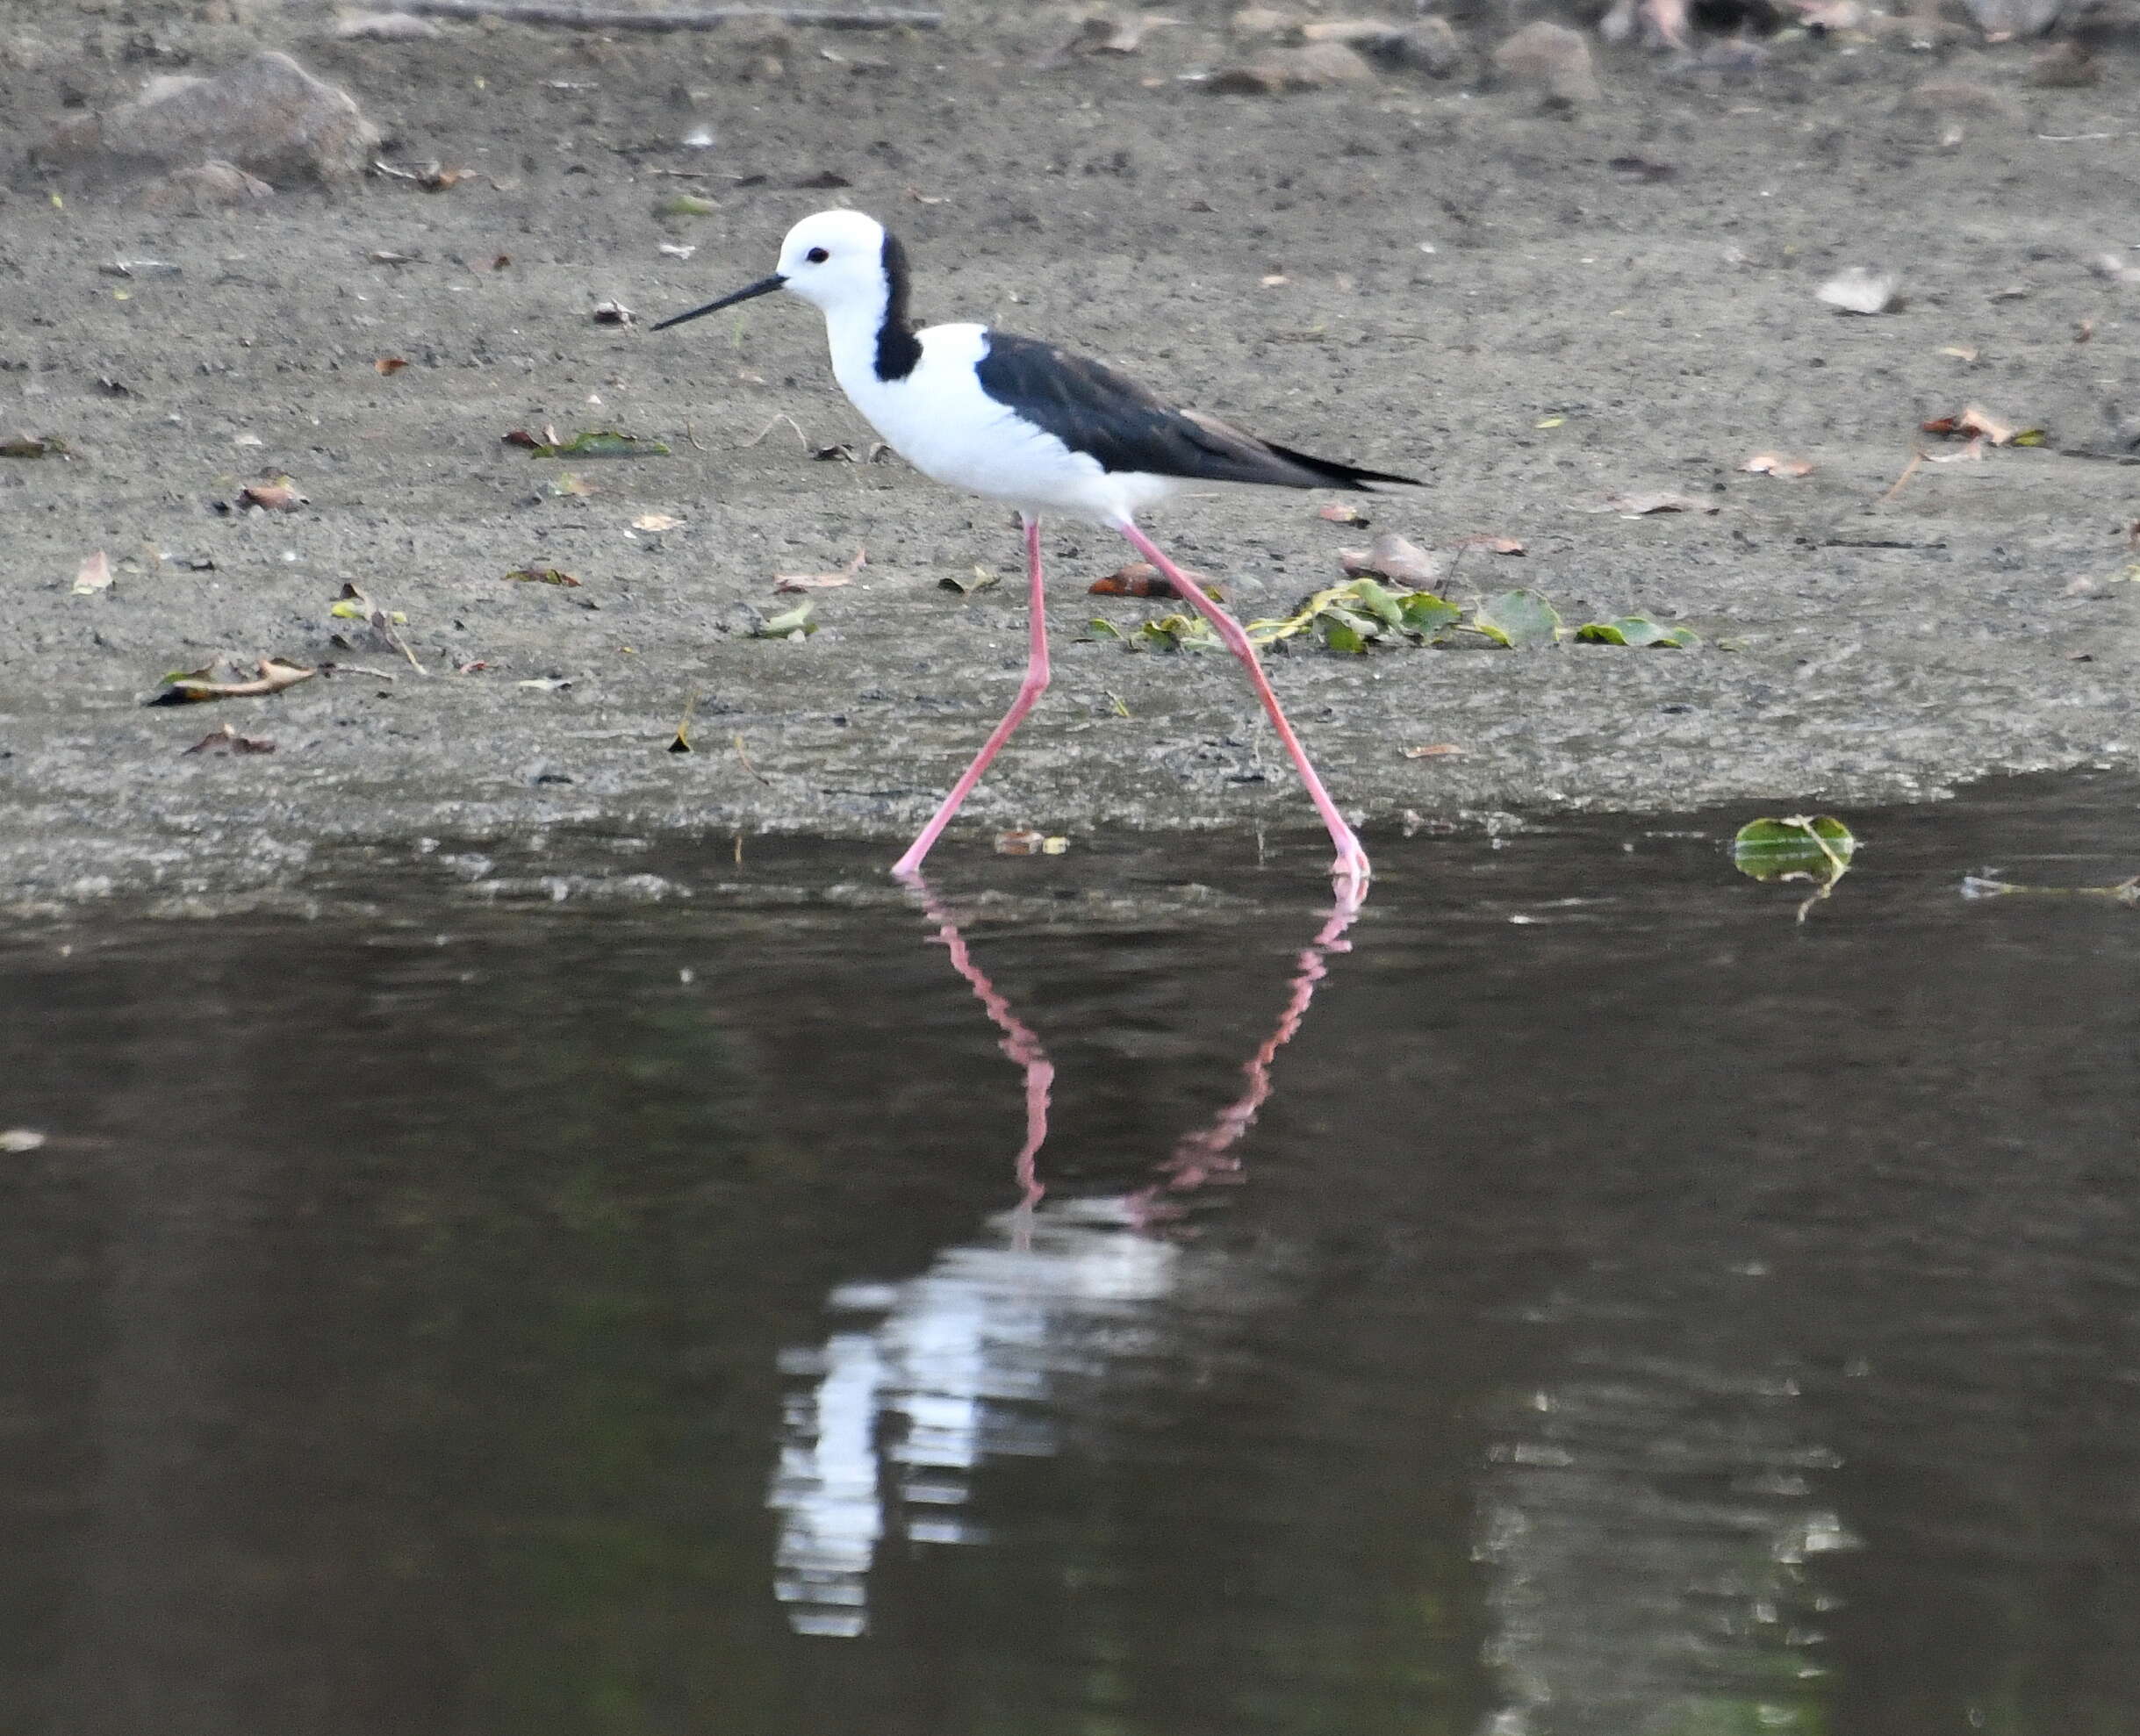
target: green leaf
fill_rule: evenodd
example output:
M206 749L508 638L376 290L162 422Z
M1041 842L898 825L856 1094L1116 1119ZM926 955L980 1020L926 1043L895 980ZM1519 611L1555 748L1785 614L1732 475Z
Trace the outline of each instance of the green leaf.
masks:
M1404 624L1400 603L1397 598L1371 577L1360 577L1346 588L1348 595L1340 600L1356 603L1360 611L1393 628L1402 628ZM1337 613L1351 613L1341 609Z
M631 457L671 456L671 447L658 439L635 435L614 430L596 430L579 433L570 441L553 444L537 443L529 448L531 458L578 457Z
M1206 621L1197 616L1175 613L1144 622L1138 629L1139 637L1153 649L1181 652L1203 651L1217 649L1220 642Z
M1643 616L1631 616L1586 624L1577 629L1575 635L1578 641L1641 648L1646 647L1684 649L1699 643L1699 636L1690 628L1664 627Z
M1089 618L1088 627L1095 638L1114 640L1129 643L1129 636L1125 635L1112 622L1103 618Z
M779 614L764 620L752 628L750 636L765 639L789 639L798 635L807 635L817 630L818 624L809 619L813 610L813 601L806 599L796 606Z
M1350 654L1366 654L1377 630L1375 625L1346 611L1333 608L1324 612L1320 618L1325 643L1331 650Z
M1433 637L1453 627L1461 618L1462 610L1459 606L1432 592L1417 592L1405 594L1397 599L1402 625L1406 630Z
M1849 869L1858 841L1842 821L1828 815L1756 819L1739 829L1732 846L1734 866L1748 876L1764 882L1792 879L1811 880L1825 887L1832 885Z
M713 216L719 207L711 200L690 193L676 192L654 201L653 211L656 216L667 218Z
M1524 588L1499 594L1480 604L1474 613L1471 626L1497 643L1512 648L1555 644L1562 622L1555 607L1540 594Z

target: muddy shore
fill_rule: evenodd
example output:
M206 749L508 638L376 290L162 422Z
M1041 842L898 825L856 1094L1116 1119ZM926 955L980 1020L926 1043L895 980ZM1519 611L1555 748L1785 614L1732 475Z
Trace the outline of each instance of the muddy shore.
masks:
M1482 69L1275 97L1211 94L1196 76L1237 58L1220 5L1191 4L1132 55L1046 57L1072 15L955 5L939 32L617 37L449 23L425 42L334 42L323 13L267 9L219 25L184 7L54 4L2 8L0 434L60 436L70 456L0 462L0 904L31 908L146 888L219 895L291 882L328 844L692 831L899 839L917 826L1011 697L1023 656L1016 539L1006 515L885 463L810 456L870 439L830 380L815 314L777 301L657 336L644 323L764 275L790 221L831 202L873 211L907 237L923 319L980 317L1110 358L1177 398L1296 446L1425 477L1425 490L1366 503L1368 531L1318 519L1325 498L1234 491L1170 502L1153 531L1250 614L1275 615L1337 577L1337 550L1386 528L1440 549L1479 532L1522 540L1523 556L1463 556L1452 598L1528 585L1574 623L1636 613L1698 630L1698 649L1303 650L1274 659L1274 680L1342 802L1375 830L1563 808L1660 810L1741 800L1769 808L1932 798L1983 773L2134 762L2132 520L2140 448L2139 292L2089 269L2140 241L2122 194L2140 169L2132 60L2113 51L2088 88L2030 85L2033 47L1784 40L1749 76L1601 49L1602 102L1558 113ZM1164 606L1084 594L1126 556L1103 532L1051 525L1058 682L951 836L972 851L1000 829L1297 831L1313 818L1228 658L1128 650L1088 621L1133 628ZM68 109L119 102L157 71L209 72L266 46L351 91L387 134L386 159L473 169L443 192L386 177L195 217L147 211L126 188L59 187L25 154ZM365 666L262 699L147 708L165 672L263 655ZM1976 403L2045 441L1902 472L1928 420ZM658 436L668 457L533 460L499 436L546 425ZM853 584L816 593L812 636L754 638L779 573L836 570L862 549ZM1897 273L1905 305L1875 318L1831 312L1815 288L1857 264ZM348 582L397 615L412 659L330 609ZM219 511L262 474L287 474L309 503L292 513ZM1623 517L1609 497L1660 489L1716 509ZM226 721L272 753L183 752ZM74 594L76 569L103 549L117 577L97 595ZM1738 468L1764 449L1814 464L1795 481ZM173 274L106 276L118 259L164 261ZM657 212L679 190L715 207L696 218ZM571 573L577 587L507 579L516 568ZM594 324L609 298L643 321ZM669 751L688 705L693 753Z

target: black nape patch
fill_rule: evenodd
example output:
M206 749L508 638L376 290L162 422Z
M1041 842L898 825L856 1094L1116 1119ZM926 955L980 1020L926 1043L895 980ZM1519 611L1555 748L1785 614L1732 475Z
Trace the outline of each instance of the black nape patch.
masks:
M922 347L911 328L908 312L908 268L905 248L895 236L887 232L882 246L881 262L888 289L887 301L877 342L875 374L886 383L908 377L922 358Z

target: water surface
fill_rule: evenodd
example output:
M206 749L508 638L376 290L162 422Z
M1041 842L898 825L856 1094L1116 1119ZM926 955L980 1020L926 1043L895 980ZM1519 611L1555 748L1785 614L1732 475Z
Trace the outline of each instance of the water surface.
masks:
M314 912L186 922L124 912L10 931L0 944L0 1123L50 1135L0 1168L0 1727L41 1736L423 1733L1013 1736L2127 1732L2140 1725L2140 1271L2134 1138L2140 914L2104 898L1964 900L1964 874L2101 885L2134 871L2135 789L2087 779L2002 785L1948 807L1848 816L1868 841L1856 871L1800 925L1792 893L1741 879L1720 851L1740 814L1376 842L1382 878L1354 921L1332 912L1310 842L1013 861L947 853L929 910L884 886L873 851L558 839L533 861L379 850L323 874Z

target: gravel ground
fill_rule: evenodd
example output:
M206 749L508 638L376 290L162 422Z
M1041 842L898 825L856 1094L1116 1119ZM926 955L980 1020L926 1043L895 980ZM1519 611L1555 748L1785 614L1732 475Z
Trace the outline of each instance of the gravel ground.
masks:
M1386 529L1442 549L1475 532L1521 539L1521 558L1467 552L1445 587L1455 600L1526 585L1576 622L1636 612L1698 630L1698 649L1415 648L1279 656L1273 677L1341 801L1375 829L1568 808L1789 807L1933 797L1983 773L2134 760L2132 585L2140 291L2090 271L2106 251L2135 262L2133 58L2114 47L2083 89L2031 84L2032 45L1788 39L1749 75L1601 49L1602 100L1557 111L1487 70L1495 26L1464 22L1465 68L1282 96L1216 95L1198 75L1246 57L1219 5L1184 4L1131 55L1056 55L1072 14L954 4L942 32L627 35L453 23L420 42L336 41L319 12L52 3L0 7L1 269L12 315L0 336L0 434L59 435L72 456L0 459L0 902L29 908L149 886L219 897L291 882L326 844L707 830L898 839L916 828L1011 697L1023 657L1017 541L1006 514L884 463L810 456L870 436L832 384L815 313L776 300L657 336L646 323L764 275L789 223L834 202L873 211L906 236L923 318L982 318L1107 357L1179 398L1293 445L1425 477L1425 490L1368 502L1369 532L1318 518L1328 498L1233 490L1178 499L1151 527L1251 614L1276 614L1338 576L1337 549ZM1008 825L1063 832L1312 829L1312 814L1224 655L1137 654L1086 625L1096 614L1131 629L1165 606L1083 594L1127 552L1089 527L1051 525L1058 684L952 834L968 850ZM386 134L385 159L473 170L442 191L384 176L190 216L150 208L123 182L53 176L30 153L59 121L124 100L159 72L209 73L267 47L348 90ZM267 698L145 708L166 671L262 656L363 665ZM1902 473L1925 421L1974 403L2047 441ZM660 436L669 457L534 460L499 436L546 425ZM868 565L815 599L814 636L753 638L779 572L837 570L862 548ZM1857 264L1896 273L1905 305L1874 318L1831 312L1815 289ZM348 582L397 614L410 656L330 609ZM247 483L285 473L308 502L293 513L226 511ZM1713 510L1623 517L1609 497L1677 491ZM273 753L183 752L226 722ZM1796 481L1739 470L1764 449L1812 462ZM114 583L76 596L76 569L102 549ZM577 588L506 579L516 568L569 571ZM111 262L148 258L176 273L112 277ZM680 191L710 202L703 216L658 213ZM668 751L688 703L693 752ZM613 298L641 323L594 323ZM978 566L1010 582L961 594Z

